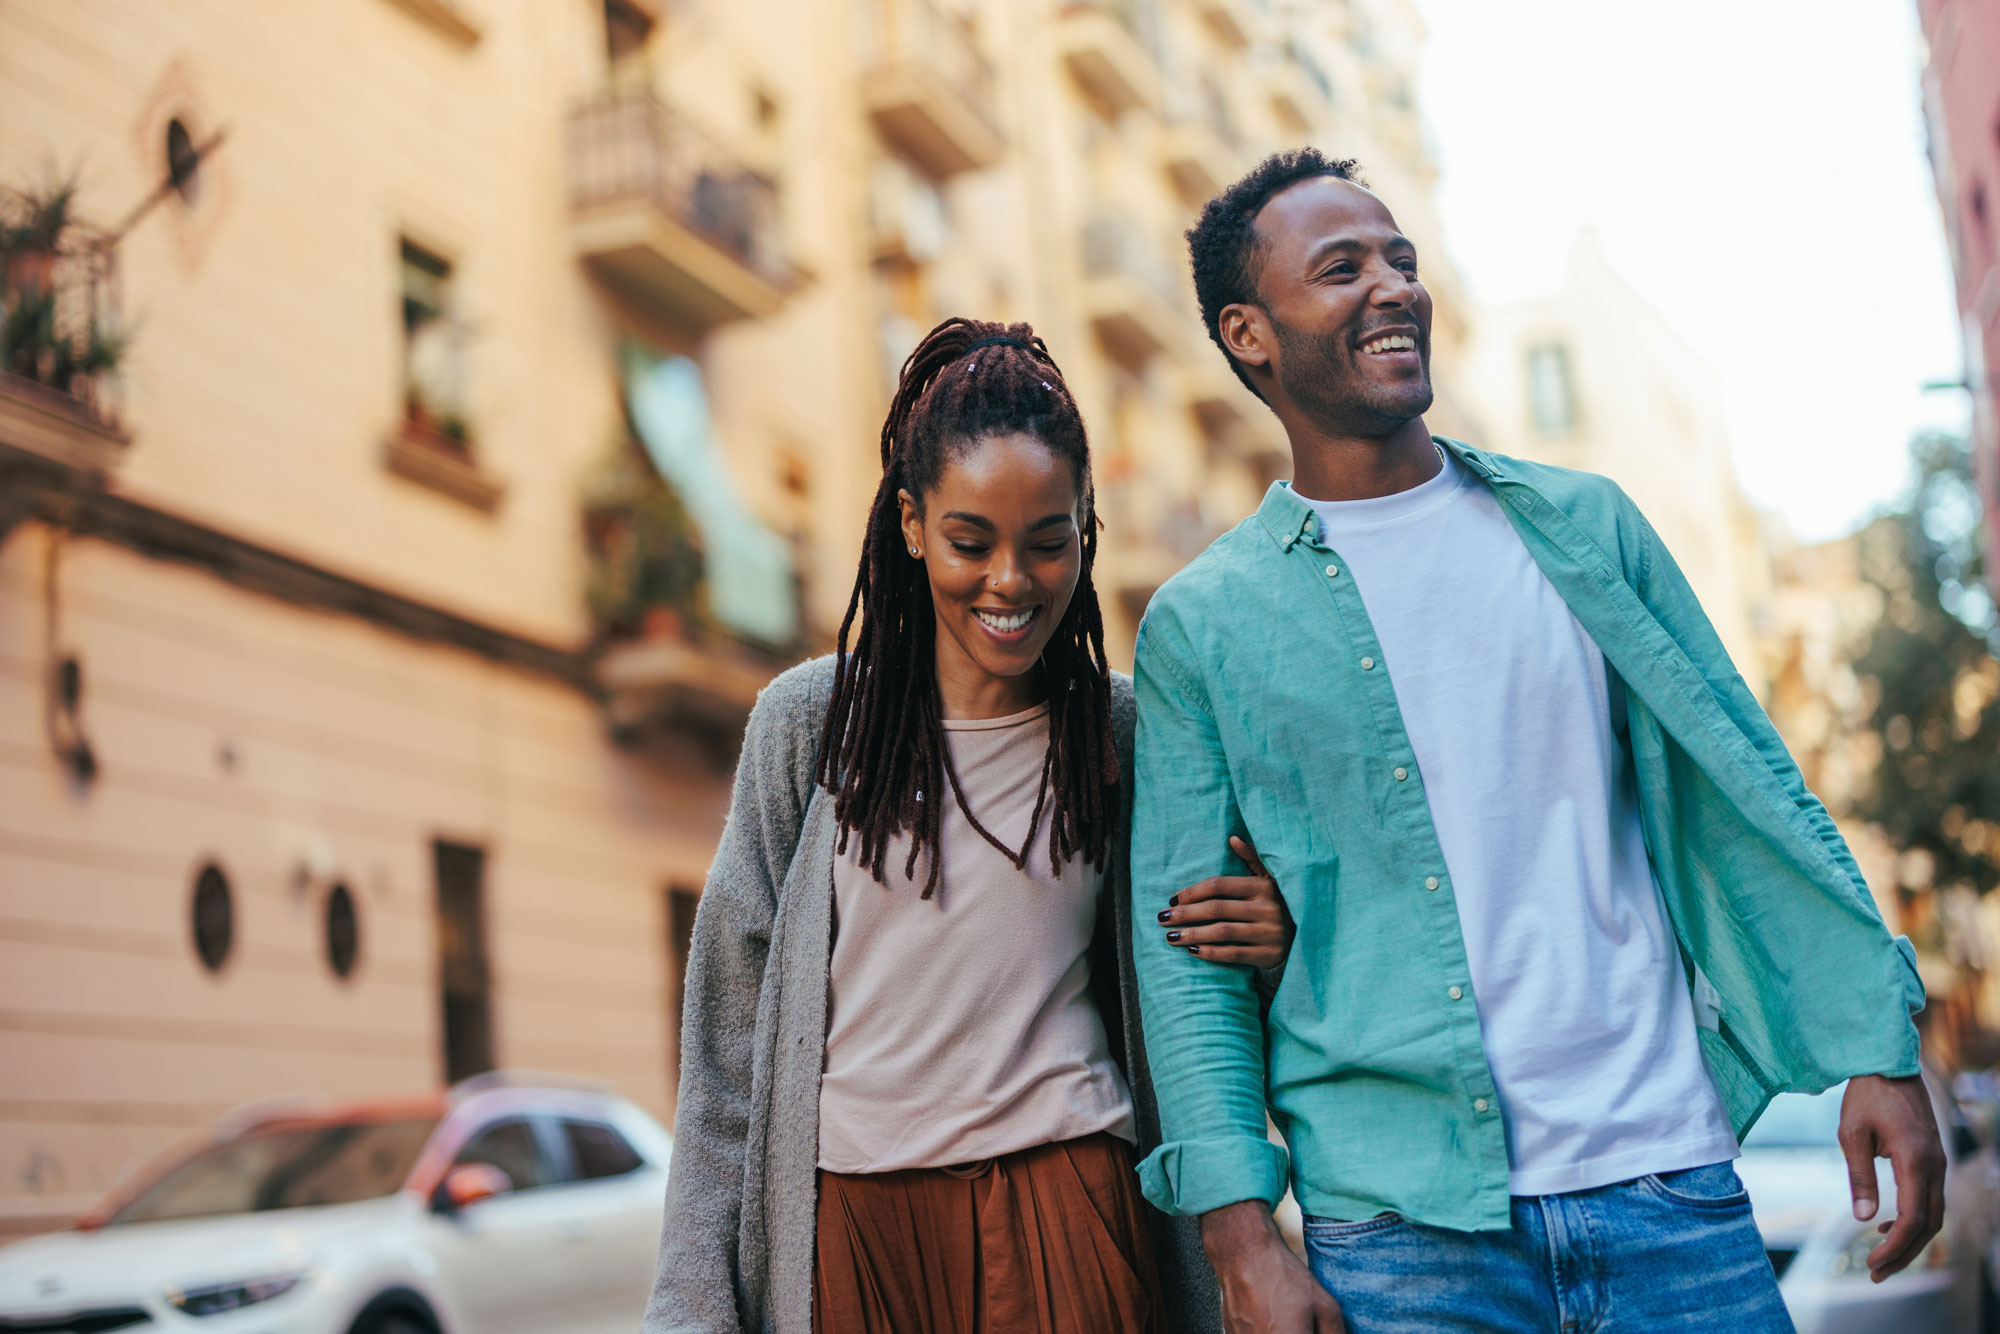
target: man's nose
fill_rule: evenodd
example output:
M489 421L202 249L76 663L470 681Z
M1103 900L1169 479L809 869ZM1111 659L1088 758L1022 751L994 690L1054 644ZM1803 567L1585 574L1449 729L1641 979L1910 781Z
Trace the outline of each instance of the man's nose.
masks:
M1416 279L1399 269L1391 268L1379 278L1370 294L1370 301L1373 306L1392 309L1407 307L1414 302L1418 289Z

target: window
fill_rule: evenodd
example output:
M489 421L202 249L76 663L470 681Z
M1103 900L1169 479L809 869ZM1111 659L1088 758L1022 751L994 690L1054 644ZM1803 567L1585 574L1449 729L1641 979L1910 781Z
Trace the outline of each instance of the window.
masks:
M200 191L199 173L201 156L186 125L179 118L169 121L166 131L166 149L169 183L184 204L191 206L198 202Z
M585 1181L622 1176L638 1170L644 1165L643 1160L619 1132L612 1127L601 1123L564 1120L561 1124L563 1136L571 1156L572 1180Z
M218 972L228 959L233 943L233 905L229 881L219 866L210 862L198 872L192 900L192 930L194 946L201 963L211 972Z
M335 1121L306 1125L288 1124L248 1130L243 1135L205 1149L178 1165L121 1208L110 1222L122 1224L340 1204L385 1197L400 1189L436 1124L435 1116L375 1121Z
M328 963L337 978L344 979L350 977L358 961L360 941L357 910L353 896L345 884L335 884L328 894L324 915L325 944Z
M1527 368L1530 414L1535 430L1542 435L1559 435L1568 433L1577 424L1569 355L1566 347L1558 342L1532 347L1528 353Z
M634 0L604 0L603 13L608 61L615 65L643 53L655 25L655 18L647 6Z
M552 1184L555 1175L542 1149L533 1125L524 1118L497 1122L478 1132L458 1154L453 1166L480 1164L493 1166L505 1174L516 1192Z
M401 305L404 334L404 389L406 424L414 432L448 449L463 451L471 445L464 411L465 389L465 340L463 324L455 317L453 268L449 261L406 239L401 242Z
M669 1012L670 1027L677 1042L682 1014L682 1001L691 952L695 920L699 902L699 892L682 887L671 887L666 892L667 949L673 969L668 980L670 1003Z
M483 905L484 850L440 841L434 844L437 931L446 1081L452 1083L494 1068L490 1005L490 970L488 965Z

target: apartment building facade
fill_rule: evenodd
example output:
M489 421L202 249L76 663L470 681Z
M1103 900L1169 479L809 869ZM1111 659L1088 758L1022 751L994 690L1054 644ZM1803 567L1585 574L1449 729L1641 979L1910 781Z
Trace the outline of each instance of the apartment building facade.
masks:
M1961 0L1917 0L1925 51L1922 91L1930 158L1953 270L1962 325L1966 385L1971 394L1976 467L1985 500L1987 551L2000 553L2000 13L1993 5ZM1986 574L1996 598L2000 598L2000 561L1989 557Z
M1408 228L1439 260L1427 155L1408 92L1422 32L1403 0L1289 6L1252 0L1041 0L1003 7L934 0L345 0L313 6L208 6L174 0L26 0L0 8L0 179L10 227L0 306L46 302L50 333L0 359L0 1202L0 1236L60 1225L135 1162L247 1098L414 1090L498 1064L592 1076L671 1116L680 976L698 890L724 816L734 741L757 687L785 662L826 646L845 606L888 388L913 339L949 312L1036 322L1085 401L1108 525L1102 580L1118 659L1153 587L1284 473L1283 438L1202 337L1178 236L1201 201L1267 150L1306 141L1361 158ZM1441 261L1440 371L1448 385L1463 330Z
M1484 443L1501 452L1609 476L1633 498L1673 553L1739 669L1761 698L1769 688L1764 660L1771 559L1765 520L1749 503L1736 481L1717 378L1610 266L1593 234L1585 232L1574 243L1559 286L1544 297L1483 308L1468 360L1468 381L1483 412Z

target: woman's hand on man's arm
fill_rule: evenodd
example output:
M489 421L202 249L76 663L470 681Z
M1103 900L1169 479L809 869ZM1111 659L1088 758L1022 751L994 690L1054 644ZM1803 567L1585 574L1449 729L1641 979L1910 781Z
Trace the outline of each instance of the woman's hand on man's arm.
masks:
M1231 851L1247 866L1250 875L1209 877L1176 893L1156 916L1168 943L1206 960L1274 970L1286 961L1294 934L1294 924L1276 884L1247 839L1233 836L1227 840Z

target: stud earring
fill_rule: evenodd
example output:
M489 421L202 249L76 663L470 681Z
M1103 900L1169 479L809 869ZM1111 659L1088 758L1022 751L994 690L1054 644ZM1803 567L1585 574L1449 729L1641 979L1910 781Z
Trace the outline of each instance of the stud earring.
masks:
M913 546L909 548L910 553L913 557L917 557L919 553L916 547Z

